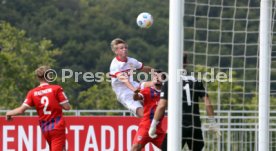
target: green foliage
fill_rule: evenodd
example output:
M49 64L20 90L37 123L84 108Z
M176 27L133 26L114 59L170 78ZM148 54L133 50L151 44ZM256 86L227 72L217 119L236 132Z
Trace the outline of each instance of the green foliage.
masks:
M120 37L128 41L139 38L143 41L143 45L136 44L130 47L132 51L140 50L143 51L144 56L154 58L154 53L166 53L167 49L168 33L168 1L161 1L154 0L149 3L145 0L137 1L132 0L128 1L122 0L115 1L105 0L97 1L55 0L41 1L30 0L26 1L8 1L4 4L0 5L0 9L6 10L0 15L0 19L9 21L12 24L27 31L27 34L37 40L45 38L53 40L54 46L59 47L63 52L63 56L57 58L59 66L75 67L81 70L100 71L107 70L111 60L106 60L103 67L97 65L103 62L97 58L102 58L108 53L112 54L109 44L113 38ZM136 18L139 13L145 11L149 11L154 17L154 26L149 29L140 29L136 24ZM139 60L146 60L144 64L157 65L157 60L151 61L139 55ZM167 60L167 56L163 54L161 60ZM147 49L140 49L140 46ZM162 66L166 67L164 62ZM12 14L14 15L8 18Z
M33 81L36 81L33 71L40 65L47 65L51 66L54 65L55 61L52 57L59 55L61 52L57 49L53 49L51 41L47 40L42 40L38 42L34 42L30 39L26 37L25 31L19 30L7 23L1 21L0 26L0 45L3 47L0 53L0 80L1 86L0 90L1 96L0 101L1 107L11 108L17 106L23 102L26 92L37 84Z
M1 106L13 107L24 97L27 90L36 85L34 81L33 70L42 63L50 65L60 73L61 69L67 68L77 72L108 72L110 63L114 55L110 48L111 40L118 37L125 39L129 45L129 55L138 59L147 65L167 71L168 63L168 33L169 1L149 0L51 0L45 1L33 0L4 0L0 5L0 20L10 23L1 23L0 44L4 48L0 54L0 68L1 95L0 100ZM215 43L230 43L244 41L245 35L248 43L255 44L258 40L258 34L252 31L258 31L258 20L254 22L250 21L246 22L238 19L246 15L244 10L231 7L212 7L216 5L220 6L222 2L218 0L209 1L210 5L194 5L194 0L187 0L185 7L185 14L195 14L205 16L210 18L200 17L195 18L191 15L184 16L185 36L185 50L194 51L195 55L189 58L197 58L192 61L194 67L198 64L205 65L201 71L207 71L206 67L218 67L255 68L257 64L256 58L248 59L230 56L240 55L257 56L257 45L244 46L236 45L219 45ZM74 108L86 108L85 102L89 104L90 99L86 99L93 96L90 92L97 94L93 100L97 97L105 100L92 104L88 108L105 108L107 100L116 100L109 84L103 83L88 83L81 80L77 82L70 79L63 83L59 77L56 83L63 86ZM222 108L227 109L247 109L236 104L249 105L257 101L255 83L242 83L237 80L230 83L213 83L207 84L210 91L217 92L220 88L221 93ZM145 11L151 13L154 19L154 25L148 29L140 29L136 24L136 18L138 14ZM256 80L257 71L234 71L235 79ZM247 19L254 20L259 14L259 9L251 9ZM247 35L242 32L238 33L230 32L217 32L222 30L229 31L235 30L239 31L246 30L247 27ZM223 5L228 6L237 5L232 1L223 1ZM250 1L250 6L259 7L259 1ZM102 97L96 96L104 93L99 88L108 91L109 95ZM248 6L247 1L241 0L236 3ZM197 3L208 3L208 0L198 0ZM250 95L241 97L240 93L250 93ZM209 94L216 99L216 94ZM118 105L111 105L114 110ZM219 20L221 16L225 20ZM198 30L208 28L210 30ZM208 42L196 42L200 40ZM231 95L229 90L234 91ZM272 77L276 74L272 72ZM276 87L272 83L272 88Z
M110 48L110 43L112 39L119 37L125 39L129 44L130 52L130 56L135 57L146 65L148 65L165 70L167 69L168 27L168 5L169 1L162 1L154 0L150 2L145 0L138 1L112 0L83 0L79 1L75 0L49 0L45 1L29 0L23 1L16 0L12 1L5 1L0 4L0 11L1 9L0 19L8 22L19 29L24 30L24 35L31 37L34 42L39 42L45 39L50 39L54 47L59 48L61 55L53 55L50 57L55 64L53 68L59 71L64 68L69 68L76 72L109 72L109 66L114 55ZM98 83L88 83L83 81L75 82L71 79L62 84L75 108L81 108L77 98L81 91L88 91L89 87L95 88ZM154 16L154 25L149 29L140 29L136 24L136 18L142 11L148 11ZM29 72L34 69L34 65L26 65ZM8 70L11 74L15 72L14 70ZM49 57L42 54L40 57ZM45 61L51 65L53 64L49 61ZM37 58L40 62L44 59ZM110 84L105 86L110 88ZM21 79L21 76L15 79ZM26 92L26 88L22 89Z

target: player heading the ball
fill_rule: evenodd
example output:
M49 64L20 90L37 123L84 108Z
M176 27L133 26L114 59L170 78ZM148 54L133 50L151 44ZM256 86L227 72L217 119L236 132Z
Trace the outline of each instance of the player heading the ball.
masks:
M128 109L134 113L137 117L142 117L143 115L143 107L140 102L136 101L133 100L133 97L134 91L140 87L139 83L133 80L133 75L131 74L133 70L140 70L140 71L149 73L150 72L152 68L148 66L143 66L143 63L139 61L134 58L128 57L128 44L123 40L119 38L117 38L111 41L111 48L115 55L115 56L111 63L110 68L111 83L113 91L114 91L117 97L117 100Z

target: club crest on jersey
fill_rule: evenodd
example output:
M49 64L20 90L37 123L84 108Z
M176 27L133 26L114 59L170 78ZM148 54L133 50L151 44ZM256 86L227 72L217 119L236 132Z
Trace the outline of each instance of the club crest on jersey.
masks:
M129 63L130 69L133 70L134 70L134 66L133 63Z
M142 140L142 136L138 136L137 139L138 141Z
M160 97L164 97L164 92L161 92L160 95Z

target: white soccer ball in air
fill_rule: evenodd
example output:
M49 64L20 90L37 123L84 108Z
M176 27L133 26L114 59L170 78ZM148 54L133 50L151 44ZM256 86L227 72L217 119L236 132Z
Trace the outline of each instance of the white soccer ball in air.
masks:
M148 28L152 26L153 22L153 18L151 14L146 12L142 12L144 13L140 13L137 18L136 21L138 26L142 28Z

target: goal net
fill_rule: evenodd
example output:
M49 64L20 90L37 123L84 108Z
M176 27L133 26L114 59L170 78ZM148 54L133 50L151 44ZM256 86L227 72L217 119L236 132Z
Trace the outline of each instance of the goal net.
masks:
M228 150L246 150L253 151L258 150L258 91L259 57L259 35L260 1L256 0L185 0L184 17L184 49L188 54L188 71L194 74L196 78L201 78L208 93L214 108L217 122L220 126L221 136L217 138L215 135L208 131L208 122L206 122L207 116L205 109L204 102L200 100L200 105L202 124L205 146L205 150ZM269 139L270 141L269 150L276 150L276 142L275 138L276 134L275 124L276 106L276 55L275 22L275 0L272 2L272 40L271 79L270 122ZM183 148L186 150L187 146Z

